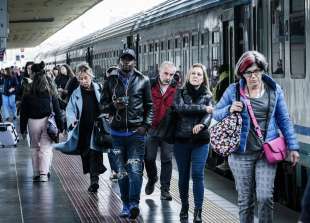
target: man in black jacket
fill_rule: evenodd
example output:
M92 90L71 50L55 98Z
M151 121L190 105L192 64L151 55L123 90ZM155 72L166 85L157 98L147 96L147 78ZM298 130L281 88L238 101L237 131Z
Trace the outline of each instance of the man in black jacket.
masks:
M135 61L136 57L135 52L131 49L124 49L120 56L120 61L119 65L120 69L116 74L111 74L104 83L102 99L103 111L109 113L113 118L111 124L111 133L113 141L113 152L116 156L116 162L118 170L119 185L123 204L123 208L120 215L132 219L136 219L140 213L139 206L140 194L142 183L143 166L145 141L145 135L152 122L153 115L151 89L149 78L145 76L135 69Z

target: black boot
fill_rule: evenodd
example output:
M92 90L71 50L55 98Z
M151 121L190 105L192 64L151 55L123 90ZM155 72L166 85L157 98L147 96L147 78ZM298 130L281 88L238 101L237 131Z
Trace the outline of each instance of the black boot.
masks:
M182 205L181 211L179 215L180 219L181 222L189 220L188 219L188 213L189 207L188 206L184 206Z
M99 180L99 176L97 175L90 175L90 181L91 181L90 185L88 189L89 192L96 193L99 187L99 183L98 185Z
M194 211L194 216L193 223L198 223L202 222L201 213L202 213L202 209L195 208Z
M154 191L155 187L155 183L156 183L158 179L156 178L154 179L149 179L146 185L145 190L145 194L148 195L152 194Z

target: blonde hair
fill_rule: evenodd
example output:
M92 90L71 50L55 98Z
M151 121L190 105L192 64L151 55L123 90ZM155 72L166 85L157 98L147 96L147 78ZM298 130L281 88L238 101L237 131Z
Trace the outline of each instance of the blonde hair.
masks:
M77 68L77 74L78 76L82 73L84 72L93 78L94 76L92 70L88 64L86 63L82 63L78 65Z
M209 94L212 94L210 90L209 83L208 75L207 74L206 68L203 64L199 63L196 63L192 65L186 75L184 84L183 88L187 83L189 83L190 76L194 68L201 68L203 72L203 81L202 86L204 86L207 90Z

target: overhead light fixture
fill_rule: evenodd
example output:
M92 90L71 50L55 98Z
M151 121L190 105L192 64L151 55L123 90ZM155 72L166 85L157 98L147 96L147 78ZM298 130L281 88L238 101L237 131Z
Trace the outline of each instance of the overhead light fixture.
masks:
M34 23L49 22L53 22L54 20L54 18L52 17L50 18L38 18L30 19L14 20L10 20L9 23Z

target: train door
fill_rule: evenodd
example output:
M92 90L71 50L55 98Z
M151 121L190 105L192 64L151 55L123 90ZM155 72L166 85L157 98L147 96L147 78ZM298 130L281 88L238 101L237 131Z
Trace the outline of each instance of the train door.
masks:
M229 81L230 83L234 82L234 74L235 58L235 54L234 35L234 21L230 20L232 21L227 21L223 22L223 64L227 66L229 69Z
M250 50L251 43L250 34L251 34L250 29L250 5L239 5L234 8L228 9L224 11L222 16L223 34L223 63L229 67L229 77L230 83L235 81L234 75L234 71L235 65L238 60L242 54L246 51Z
M183 72L185 75L189 69L190 64L189 63L189 36L185 35L187 36L183 36L182 43L182 51L183 67Z

